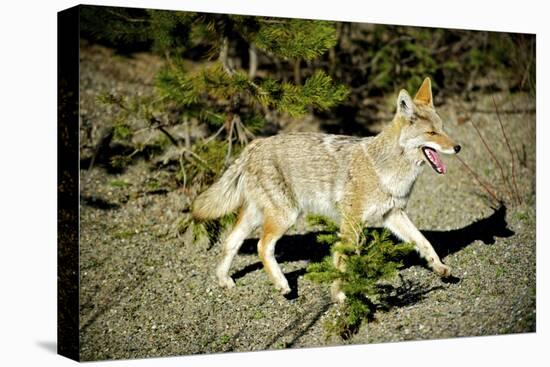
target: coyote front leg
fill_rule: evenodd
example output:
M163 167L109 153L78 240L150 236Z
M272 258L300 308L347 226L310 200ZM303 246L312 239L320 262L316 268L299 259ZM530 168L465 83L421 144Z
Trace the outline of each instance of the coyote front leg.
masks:
M363 223L361 223L361 208L356 204L348 207L348 210L343 211L343 216L340 227L340 241L346 244L357 244L363 227ZM346 296L342 289L342 281L338 279L331 284L331 291L332 299L337 302L344 303ZM344 272L346 268L346 264L347 256L334 249L333 252L333 264L335 268L342 272Z
M394 209L386 215L384 225L398 237L404 241L413 243L419 253L427 262L430 268L441 277L449 277L451 274L451 270L449 266L443 264L430 243L414 225L403 210L399 209Z

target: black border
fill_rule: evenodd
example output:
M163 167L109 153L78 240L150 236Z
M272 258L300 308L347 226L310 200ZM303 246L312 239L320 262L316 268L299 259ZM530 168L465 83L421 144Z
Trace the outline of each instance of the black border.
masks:
M57 353L76 361L80 360L79 344L79 135L79 118L79 21L80 7L76 6L59 12L57 18L57 35L58 47L57 51L58 63L58 124L57 128L58 138L57 162L58 245L58 263L57 294L58 298L57 313L58 317L57 328Z

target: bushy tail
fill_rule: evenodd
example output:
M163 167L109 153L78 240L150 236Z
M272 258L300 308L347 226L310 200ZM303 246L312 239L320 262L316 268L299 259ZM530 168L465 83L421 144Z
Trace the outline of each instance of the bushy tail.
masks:
M244 199L243 176L243 169L244 157L240 156L226 171L221 178L205 191L198 196L194 201L192 207L192 214L195 219L202 220L213 219L221 217L234 211L242 205Z

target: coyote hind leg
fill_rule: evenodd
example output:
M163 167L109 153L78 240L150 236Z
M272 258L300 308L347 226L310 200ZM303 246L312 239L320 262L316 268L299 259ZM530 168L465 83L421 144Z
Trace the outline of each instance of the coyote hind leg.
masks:
M297 217L297 213L291 211L282 211L271 211L265 215L262 235L258 243L258 250L259 256L269 277L274 284L283 294L287 294L291 292L288 282L277 262L274 255L276 243L294 223Z
M216 273L220 286L228 288L231 288L235 286L233 279L229 276L229 272L232 261L242 244L244 240L261 222L261 215L253 206L247 206L242 208L235 226L224 242L223 247L223 254L222 259L216 269Z

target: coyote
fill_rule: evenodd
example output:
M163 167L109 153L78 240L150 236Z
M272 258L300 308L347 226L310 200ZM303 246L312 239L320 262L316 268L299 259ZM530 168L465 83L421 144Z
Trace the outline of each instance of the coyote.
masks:
M262 263L275 286L285 295L292 290L274 257L276 243L304 212L324 215L339 223L341 241L356 241L360 228L370 221L381 220L387 228L403 241L411 242L430 268L441 277L450 277L451 269L442 263L432 246L406 215L405 208L416 180L426 162L439 174L446 173L446 168L438 153L455 154L462 149L443 130L442 121L434 109L430 79L426 77L413 100L406 90L401 90L397 99L397 109L392 122L375 137L358 137L311 133L292 133L257 139L251 142L217 182L196 198L192 208L193 217L200 220L213 219L238 210L238 219L223 246L223 256L216 273L220 286L232 288L235 284L229 273L232 260L246 237L255 229L262 225L262 233L257 246ZM341 254L333 253L334 265L343 270L346 262ZM345 298L336 282L332 288L332 296L342 302Z

